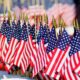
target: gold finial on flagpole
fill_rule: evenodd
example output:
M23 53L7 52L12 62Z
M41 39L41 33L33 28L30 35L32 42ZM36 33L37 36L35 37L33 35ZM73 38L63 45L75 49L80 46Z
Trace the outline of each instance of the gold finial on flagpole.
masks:
M52 23L54 28L57 28L57 25L56 20L53 16L52 21Z
M25 21L28 22L28 15L25 16Z
M78 30L79 28L79 24L77 18L76 20L76 26Z
M35 38L37 42L37 26L36 15L34 13L34 17L35 29Z
M62 22L61 20L62 24L62 26L64 29L66 25L63 19L64 18L61 18Z
M8 20L10 21L12 18L11 13L12 12L8 11Z
M58 26L61 27L62 27L62 22L61 17L60 15L58 20L59 20Z
M45 13L44 15L44 20L45 24L48 24L48 17Z
M5 14L6 14L4 10L3 18L4 16L4 21L6 16Z
M21 10L20 16L20 20L22 20L22 12Z
M10 25L11 25L12 15L11 17L11 13L12 12L8 11L8 20Z
M16 16L15 11L13 15L14 17L14 22L16 20Z
M62 28L63 30L62 21L61 16L59 16L59 25L58 25L60 28L60 34L62 34Z
M73 26L76 27L76 19L74 19L73 22Z
M40 15L40 22L42 22L42 15Z
M36 15L34 13L34 17L35 27L37 25L36 20Z

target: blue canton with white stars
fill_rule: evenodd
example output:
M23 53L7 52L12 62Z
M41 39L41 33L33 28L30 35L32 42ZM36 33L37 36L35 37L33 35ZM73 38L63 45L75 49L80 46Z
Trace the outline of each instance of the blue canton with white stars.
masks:
M39 43L43 37L43 26L44 25L40 24L39 33L38 31L37 40L38 45Z
M13 33L11 26L10 27L8 23L6 23L4 28L4 26L2 26L1 30L2 34L6 36L7 38L7 42L9 43L12 37L12 31Z
M43 33L44 43L45 44L49 42L49 35L47 26L45 25L43 29Z
M31 36L32 34L32 39L35 39L35 25L31 26L30 31Z
M28 37L27 26L25 22L24 22L22 26L22 31L21 36L21 40L27 41Z
M69 46L70 41L70 37L69 36L65 29L64 29L60 38L57 43L57 48L62 49L60 50L64 50L65 49L68 44Z
M54 28L53 26L50 33L49 44L48 42L47 53L48 53L53 50L56 46L57 42L56 33Z
M19 20L15 28L14 32L13 37L19 40L20 40L20 38L22 30L20 22L20 20Z
M71 48L70 53L69 51L69 56L70 56L78 52L79 50L80 52L80 32L77 30L76 29L75 36L73 36L73 39L72 39L70 44Z

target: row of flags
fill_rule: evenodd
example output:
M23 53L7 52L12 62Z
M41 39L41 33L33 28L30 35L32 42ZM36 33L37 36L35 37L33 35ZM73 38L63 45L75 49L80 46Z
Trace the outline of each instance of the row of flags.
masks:
M54 26L53 26L51 30L48 27L48 25L40 23L40 28L36 35L36 26L34 25L31 26L28 22L28 24L26 24L25 20L22 26L20 20L18 20L17 25L14 20L11 25L9 20L4 20L0 30L0 53L1 51L0 58L1 62L5 63L6 71L9 72L13 69L13 66L16 66L20 68L23 74L24 74L29 66L32 67L32 77L35 77L37 74L38 79L45 80L63 79L68 80L79 80L80 78L79 76L80 72L79 66L80 64L79 60L80 60L80 41L80 31L76 29L73 36L68 35L67 31L64 28L62 32L60 30L59 32L58 39L56 36L56 32Z

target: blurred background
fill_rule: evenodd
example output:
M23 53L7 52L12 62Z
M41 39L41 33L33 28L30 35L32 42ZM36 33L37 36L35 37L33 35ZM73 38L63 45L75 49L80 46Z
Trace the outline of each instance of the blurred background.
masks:
M6 13L9 11L14 12L16 12L14 13L18 16L16 17L19 17L21 12L23 12L27 15L28 15L29 18L33 16L34 14L38 15L42 15L47 14L47 15L49 19L48 18L49 24L50 24L52 20L52 17L53 15L56 20L57 21L58 21L58 17L61 16L61 19L62 17L66 25L71 25L74 19L77 18L79 23L80 23L80 0L0 0L0 12L1 14ZM1 19L3 17L0 17L0 23L3 19Z
M16 7L23 8L23 7L28 8L29 6L36 5L36 4L39 5L43 5L45 9L49 9L52 5L53 6L54 3L64 3L62 4L66 3L70 4L74 4L74 1L72 0L0 0L0 13L3 13L5 9L6 11L11 10L12 10Z

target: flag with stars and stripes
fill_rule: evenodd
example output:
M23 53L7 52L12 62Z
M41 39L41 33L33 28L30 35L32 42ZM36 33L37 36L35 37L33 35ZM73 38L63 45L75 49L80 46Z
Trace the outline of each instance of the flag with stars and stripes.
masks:
M23 37L23 39L26 43L25 42L25 47L24 48L26 49L24 49L22 58L20 64L21 69L23 74L24 74L28 67L30 63L30 59L29 56L30 54L27 50L26 52L27 48L26 45L27 47L28 35L27 26L25 22L24 23L22 27L22 31L21 40ZM21 57L21 56L20 55L20 57Z
M49 32L47 26L48 25L44 25L43 30L43 32L44 44L46 44L46 48L48 46L49 38Z
M1 25L1 30L0 31L2 36L1 37L1 44L2 42L2 37L5 36L6 40L5 46L6 44L7 46L6 45L5 47L2 54L3 62L6 54L6 50L8 46L7 44L9 44L7 42L6 33L7 35L6 30L6 24L7 24L6 20L4 20L2 26ZM2 49L3 49L3 48L2 47Z
M20 63L23 56L23 51L24 53L26 39L25 35L26 33L25 32L27 31L23 30L26 28L24 27L25 28L22 27L21 29L21 25L19 20L17 24L18 26L17 25L18 29L18 39L19 41L17 45L16 49L14 53L14 65L18 66L19 67L20 67ZM25 25L26 24L22 25L25 26ZM22 28L23 28L23 29L22 30ZM25 34L24 34L24 33L25 33Z
M57 42L56 33L54 28L53 26L50 33L49 44L48 42L47 53L48 53L53 50L56 46Z
M63 65L63 64L65 61L67 57L70 50L70 47L67 47L68 43L69 45L70 40L69 36L65 30L65 28L63 32L62 31L62 35L61 38L58 40L57 45L57 49L56 47L54 51L52 51L52 57L49 63L47 63L47 66L44 72L46 76L47 75L50 75L48 76L53 77L57 79L61 76L60 75L56 75L58 71L59 73L61 69Z
M44 45L48 44L49 39L48 30L45 24L44 28L42 24L41 23L40 28L37 39L40 39L36 41L38 41L38 43L36 43L37 49L37 55L36 56L38 57L35 58L36 64L34 65L33 72L33 76L37 75L37 73L43 69L45 67L47 58L46 49L47 46ZM39 64L38 65L38 63L39 63ZM37 69L36 70L36 68L37 68Z
M77 80L80 79L79 76L76 74L75 69L79 63L80 64L80 56L79 56L80 55L80 52L79 51L80 51L80 46L79 45L80 45L80 32L77 29L74 36L73 36L72 40L71 40L70 47L72 48L70 49L69 56L67 58L64 65L62 66L65 67L65 69L63 67L61 71L64 71L62 73L64 75L65 79L70 79L70 80L73 80L74 79L74 80ZM64 69L64 70L63 70Z
M41 40L43 36L43 28L44 30L42 23L40 25L39 31L37 37L37 41L38 45Z
M8 44L8 47L7 49L6 52L7 53L5 57L5 63L9 64L8 66L13 64L13 56L14 56L14 54L18 41L17 37L19 37L15 34L17 32L13 31L13 28L10 27L9 29L10 29L10 31L7 36L9 36L10 37L10 40ZM6 67L7 68L7 67ZM8 69L7 70L8 70Z

